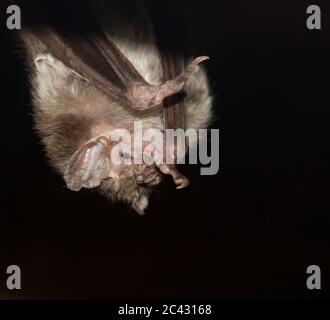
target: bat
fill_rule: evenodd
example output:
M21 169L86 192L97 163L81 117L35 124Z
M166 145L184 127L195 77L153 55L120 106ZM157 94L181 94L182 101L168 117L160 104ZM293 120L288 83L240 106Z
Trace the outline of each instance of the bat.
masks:
M63 177L67 187L71 190L78 191L84 188L96 188L103 194L114 201L123 201L142 215L147 207L150 194L161 183L163 175L171 175L178 189L185 188L190 181L178 171L175 164L133 164L114 164L110 156L114 146L109 137L111 132L118 128L124 128L133 134L133 121L141 121L144 129L155 128L163 132L167 129L207 128L212 118L212 99L206 74L200 63L209 58L205 56L193 58L184 52L182 44L184 40L174 41L175 36L168 28L169 23L161 25L166 20L152 14L149 5L142 1L82 1L77 9L74 4L58 2L50 4L41 1L31 9L27 6L22 12L26 12L25 23L18 33L23 45L30 78L35 124L39 136L44 146L50 163ZM54 13L60 9L60 16ZM157 20L154 24L153 17ZM166 41L167 47L163 46Z

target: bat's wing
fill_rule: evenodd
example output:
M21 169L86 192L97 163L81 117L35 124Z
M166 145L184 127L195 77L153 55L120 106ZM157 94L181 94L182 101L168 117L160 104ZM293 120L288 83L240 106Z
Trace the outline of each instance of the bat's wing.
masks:
M79 74L93 85L116 99L122 101L126 105L137 110L144 110L161 104L165 98L181 91L185 83L189 76L198 70L198 64L208 57L200 57L191 62L180 74L173 74L172 78L166 79L163 84L155 85L148 83L124 54L120 50L108 35L103 32L103 31L93 19L91 15L87 13L80 7L79 10L79 15L72 15L73 21L70 22L70 26L63 25L56 19L51 20L51 14L48 14L49 18L45 25L32 27L32 31L51 53L65 65ZM70 28L73 23L80 27Z
M52 19L51 10L40 11L42 23L31 25L30 29L43 44L51 54L94 86L131 108L138 110L143 110L160 105L164 102L165 110L166 128L173 128L178 127L184 128L184 117L183 100L172 96L182 90L187 79L198 70L198 64L209 58L203 56L195 59L184 68L186 62L177 55L166 54L162 56L164 76L164 82L159 85L152 85L145 80L130 61L119 49L108 35L104 33L88 12L84 13L83 8L79 5L79 12L77 16L75 7L68 13L64 7L62 13L70 16L65 17L70 25L62 24L58 18ZM99 185L106 176L109 164L106 159L103 152L104 146L100 141L83 147L74 154L65 176L66 181L70 189L78 190L82 187L90 188ZM169 172L180 186L185 185L181 181L183 176L179 176L174 166L173 168L164 168L162 172ZM42 8L42 3L38 5Z
M185 3L169 0L168 1L159 3L149 2L149 9L151 13L156 35L157 45L161 54L162 65L163 69L163 81L168 81L184 71L185 66L188 62L188 57L190 57L190 46L187 17L188 9ZM164 113L165 127L172 129L180 128L185 129L184 106L185 95L183 91L181 93L168 97L164 99Z

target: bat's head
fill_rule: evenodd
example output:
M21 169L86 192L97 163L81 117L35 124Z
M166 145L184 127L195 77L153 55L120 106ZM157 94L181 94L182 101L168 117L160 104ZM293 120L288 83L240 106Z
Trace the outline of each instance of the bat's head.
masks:
M74 191L78 191L83 188L95 188L100 187L103 193L113 199L128 202L139 214L143 214L145 209L148 205L148 199L151 189L160 183L162 174L155 162L151 158L153 154L143 155L139 152L134 152L131 146L125 143L114 142L109 135L101 135L83 144L71 157L64 174L64 178L69 189ZM137 161L137 157L142 159L142 161ZM144 162L143 159L147 159L148 163Z
M100 187L105 193L108 188L109 195L131 203L131 204L141 215L148 203L148 195L151 189L160 183L164 173L172 176L177 188L183 188L187 186L189 181L176 170L173 158L167 154L170 153L175 154L175 147L169 148L164 141L164 134L159 130L153 130L153 137L158 136L150 143L140 141L134 136L129 135L127 139L123 139L123 133L119 134L122 138L118 139L118 131L109 135L104 134L90 140L84 144L73 154L65 171L64 177L68 188L74 191L78 191L82 188L93 188Z

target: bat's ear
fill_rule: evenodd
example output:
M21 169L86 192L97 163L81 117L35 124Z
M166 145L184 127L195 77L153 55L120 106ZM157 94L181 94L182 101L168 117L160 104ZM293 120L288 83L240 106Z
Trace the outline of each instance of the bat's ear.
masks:
M87 143L74 153L66 170L64 176L67 186L71 190L78 191L82 188L94 188L100 185L103 180L109 176L110 168L110 164L107 152L108 140L104 137L100 137L95 140Z
M131 85L128 90L127 97L130 101L134 109L140 110L144 110L158 105L162 103L165 98L174 94L182 90L188 78L199 70L199 64L204 61L210 58L206 56L201 56L196 58L187 66L185 70L174 79L167 81L160 85L152 85L148 83L142 82L136 82Z

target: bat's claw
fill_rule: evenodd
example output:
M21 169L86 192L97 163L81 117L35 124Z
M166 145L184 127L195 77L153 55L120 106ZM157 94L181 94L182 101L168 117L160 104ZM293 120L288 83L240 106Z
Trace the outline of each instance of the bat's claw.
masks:
M186 188L189 184L189 179L179 172L175 166L173 165L169 165L163 164L159 166L160 171L165 174L167 175L171 175L175 184L177 185L177 188L175 189L181 189Z
M175 184L179 186L176 187L176 189L183 189L189 186L189 182L190 184L189 179L182 175L182 177L178 179L174 180Z
M179 77L182 76L188 79L191 74L196 73L199 69L199 64L202 62L210 59L210 57L206 56L200 56L196 58L187 66L187 67L185 70Z

